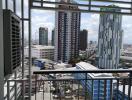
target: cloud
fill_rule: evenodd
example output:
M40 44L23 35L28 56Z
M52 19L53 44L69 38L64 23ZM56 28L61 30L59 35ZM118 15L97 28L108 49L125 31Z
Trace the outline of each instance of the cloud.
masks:
M55 13L54 11L44 10L32 10L32 33L33 37L36 35L33 35L37 32L38 34L38 30L40 26L47 27L48 27L49 31L49 38L51 38L51 32L55 25ZM85 13L81 14L81 29L87 29L89 34L89 39L92 40L97 40L98 38L99 19L99 14L88 14ZM124 43L132 43L132 39L131 41L132 35L132 17L130 16L123 16L123 20L122 25L124 32ZM21 1L22 0L16 0L17 4L16 7L17 5L17 13L20 17L21 15L21 3L20 5ZM28 14L28 10L26 10L28 7L28 3L26 1L28 0L24 0L25 2L24 1L24 6L25 12L24 13L26 18ZM25 35L28 36L28 24L26 21L25 26ZM13 9L12 4L12 0L9 0L10 3L9 8ZM124 7L126 7L126 5L118 4L117 5ZM50 0L53 1L55 0ZM123 1L125 0L121 0Z
M37 38L35 36L36 33L39 33L39 27L44 27L48 28L48 38L51 39L51 33L54 27L55 17L55 12L54 11L50 11L44 10L46 11L42 10L33 10L32 13L32 34L33 38Z
M123 20L122 25L124 33L124 38L123 36L124 43L131 43L132 45L132 16L123 16Z
M87 29L88 31L88 36L89 42L90 40L97 41L98 35L99 19L99 15L97 14L82 14L81 19L81 29Z

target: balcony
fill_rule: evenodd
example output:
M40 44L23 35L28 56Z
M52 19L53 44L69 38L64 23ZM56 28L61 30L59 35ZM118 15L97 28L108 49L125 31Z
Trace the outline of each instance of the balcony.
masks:
M131 77L130 77L132 72L128 70L84 70L86 71L80 70L68 70L64 71L54 70L41 70L39 71L34 71L32 76L31 87L31 100L98 100L96 99L103 100L131 100L132 95L131 88ZM8 80L7 83L7 95L5 96L5 100L29 100L29 80L27 79L14 79L12 80ZM110 75L114 74L118 74L116 73L126 73L130 75L127 77L120 77L116 76L114 77ZM95 75L94 78L89 76L92 76L93 73ZM24 85L24 90L22 90L22 86ZM14 88L16 85L17 89ZM103 76L99 76L102 74ZM106 77L103 77L105 76L106 74ZM83 74L83 78L82 76Z
M31 25L31 17L32 9L54 10L56 11L60 10L63 11L67 10L68 11L76 11L84 13L96 13L100 14L109 13L117 13L123 15L132 15L132 2L129 0L96 0L87 0L87 4L76 4L68 3L68 4L50 1L38 0L21 0L21 10L20 15L22 16L19 16L21 20L22 40L22 58L20 70L20 75L18 78L18 73L15 72L15 74L14 78L5 80L5 83L3 86L3 82L0 82L0 88L4 88L4 100L122 100L132 100L132 89L131 91L132 83L132 71L130 70L102 70L104 69L96 70L67 70L63 71L55 70L47 70L33 71L33 73L31 73L32 63L31 58L32 60L31 51L31 30L32 32ZM28 26L29 52L29 59L28 66L26 66L28 69L28 75L30 76L25 76L25 72L24 57L24 24L25 22L28 23L27 28ZM121 12L100 11L100 8L108 8L108 6L102 5L98 5L102 2L108 5L112 3L117 4L121 4L119 8L123 11ZM72 9L59 8L55 6L57 5L62 5L77 6L81 8L79 9ZM3 67L5 65L4 64L2 60L4 59L3 50L2 52L0 48L0 63ZM26 10L27 10L27 17L24 16L24 2L27 1L28 6ZM17 3L15 2L18 0L13 0L13 12L16 13L17 7L16 8ZM3 0L5 3L4 7L5 9L9 9L9 0ZM1 81L4 79L2 68L0 65L0 75L2 78L0 77ZM126 77L122 76L120 77L119 78L118 73L125 73L129 75ZM101 74L99 73L103 74L107 75L108 73L108 77L107 77L97 76ZM0 41L4 41L2 37L0 33ZM109 6L109 8L118 8L114 6L113 6ZM0 91L0 100L3 95ZM93 73L96 77L90 77ZM44 6L48 4L53 6L49 6L51 7L46 6ZM3 6L2 5L1 0L0 2L0 6ZM1 20L1 15L0 17L0 22ZM3 32L0 32L1 33L3 34Z

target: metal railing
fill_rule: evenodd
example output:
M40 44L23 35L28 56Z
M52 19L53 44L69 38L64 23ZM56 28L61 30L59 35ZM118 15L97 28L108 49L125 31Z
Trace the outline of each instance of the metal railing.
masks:
M35 71L32 76L32 83L31 96L31 100L98 100L121 100L119 99L126 100L130 100L132 99L131 96L131 82L132 78L131 75L132 71L128 70L91 70L81 71L83 70L75 71L64 71L48 70L45 70L41 71ZM29 89L28 79L15 79L13 80L8 80L7 83L7 98L4 100L22 100L21 98L25 97L24 98L24 100L28 100L29 99L28 95ZM16 87L18 88L17 91L16 91L11 88L12 86L11 84L16 82L18 86ZM119 77L118 75L119 73L122 74L126 73L128 75L124 77L124 76ZM22 86L22 82L24 85L25 90L23 93ZM100 76L100 72L103 75L105 76ZM14 96L12 99L12 95L14 94Z
M126 5L125 7L121 6L120 7L121 11L122 10L121 14L120 12L117 14L127 15L131 15L132 13L132 2L129 0L118 0L120 1L112 0L97 0L91 1L93 0L88 0L88 4L72 4L70 3L66 4L55 2L40 0L25 0L25 2L30 2L27 4L29 4L27 9L28 11L27 18L25 17L24 8L24 0L21 0L21 4L20 2L21 8L20 17L22 21L22 79L18 79L10 80L7 81L7 94L5 94L5 99L10 100L18 100L20 99L18 98L23 98L19 100L25 100L27 99L25 98L29 98L28 100L30 100L30 95L31 96L30 92L32 92L32 98L35 98L34 96L36 95L36 98L37 98L39 94L36 94L40 92L39 86L37 90L37 84L40 84L40 87L44 87L43 86L46 81L50 81L54 83L60 84L60 82L65 82L63 83L67 84L67 82L71 82L71 81L76 84L77 84L79 93L78 91L77 99L81 100L80 93L81 87L82 89L85 87L82 87L82 85L81 80L77 79L56 79L52 80L48 79L47 80L43 79L40 80L40 79L31 80L31 76L29 79L24 79L24 39L24 33L25 28L24 26L24 22L28 22L28 30L29 36L28 34L29 44L29 76L31 73L31 12L32 14L31 10L34 9L54 10L61 10L76 11L90 13L116 13L114 12L105 11L101 12L100 9L100 7L106 8L109 6L101 5L97 5L101 2L107 3L112 4L110 3L122 4ZM73 8L72 10L68 9L63 9L55 7L55 5L76 5L82 9L75 10ZM45 75L48 76L48 74L63 73L61 74L67 73L67 71L62 72L58 71L59 72L53 71L54 72L48 71L46 72L34 72L35 75L38 75L38 73L41 77L43 74L47 74ZM131 78L129 77L123 80L129 80L128 84L129 87L128 92L128 96L130 100L131 86ZM18 10L16 6L17 4L16 0L12 0L13 2L13 12L15 12ZM112 83L115 79L117 82L117 87L119 87L120 80L122 80L122 78L116 78L111 80ZM5 9L9 9L9 0L2 0L5 1ZM45 98L41 100L48 100L52 99L52 91L49 92L51 98L47 99L44 99L47 97L43 97ZM75 72L78 73L84 73L86 74L95 72L86 71L83 72ZM41 96L45 96L46 95L45 88L41 90L44 95ZM53 4L54 7L52 7L44 6L47 4ZM121 73L125 72L131 73L131 72L127 70L123 70L125 71L119 73ZM118 73L118 70L117 72L113 71L110 71L110 73ZM0 96L0 97L0 98L3 97L3 90ZM38 3L40 5L33 5L34 3ZM125 88L123 88L123 95L125 92ZM87 95L85 95L81 98L85 97L85 100ZM74 71L70 71L72 72L68 72L69 73L74 73ZM87 78L85 79L81 79L83 80L88 80ZM85 93L87 90L84 89L86 91L82 92ZM2 85L0 86L3 86L3 84L1 81ZM119 91L117 91L117 95L118 93ZM57 96L61 97L60 95ZM4 57L2 56L1 56L2 58ZM0 78L3 79L3 78L4 77ZM126 82L122 83L125 84L125 83ZM33 86L30 85L33 84ZM112 7L115 8L117 7ZM86 81L84 82L87 83ZM12 85L13 82L13 87ZM58 86L61 88L59 85ZM125 86L124 84L123 87ZM14 96L13 98L11 97ZM42 99L37 99L40 100ZM109 8L111 8L110 6ZM1 62L3 62L2 60ZM2 66L4 66L3 64ZM91 78L90 80L92 80ZM87 86L86 84L85 86ZM118 90L118 88L116 89ZM96 3L97 2L99 3ZM2 74L1 75L2 77ZM52 87L52 84L51 85ZM118 96L117 97L118 99Z
M127 1L125 0L73 0L76 1L72 3L70 2L66 3L62 2L58 2L61 0L50 1L42 0L31 0L31 8L34 9L40 9L49 10L53 10L57 11L55 10L68 11L78 11L84 13L100 13L98 14L103 13L113 13L125 15L131 15L132 13L132 1L128 0ZM120 9L121 11L122 12L107 11L103 11L99 10L102 8L111 9ZM59 5L68 6L75 6L79 8L80 9L70 9L62 7L59 7ZM110 5L116 5L114 6L108 6ZM86 3L81 3L84 2ZM76 2L77 1L79 2Z

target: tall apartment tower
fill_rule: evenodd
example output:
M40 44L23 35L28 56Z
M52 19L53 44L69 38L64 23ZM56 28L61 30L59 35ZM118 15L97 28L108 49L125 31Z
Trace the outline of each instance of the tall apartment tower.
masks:
M55 44L55 29L53 29L52 31L52 35L51 39L52 37L51 44L53 47Z
M98 40L98 58L99 56L98 62L98 66L99 68L108 69L117 69L118 67L120 57L120 53L122 45L122 33L123 35L122 26L122 16L118 14L101 14L100 17L99 33ZM108 8L103 8L100 10L107 11L111 11L120 12L122 11L118 8L114 9Z
M85 51L87 47L87 35L88 31L84 29L85 30L81 30L79 34L79 50Z
M39 30L39 45L48 45L48 28L42 27L40 27Z
M69 60L73 59L78 56L79 50L78 44L79 45L78 37L80 30L80 12L70 11L71 12L64 10L66 11L56 11L55 18L55 61L57 61L68 62ZM79 9L78 6L61 5L57 5L61 8L70 9ZM68 3L77 3L72 0L62 0L59 2Z

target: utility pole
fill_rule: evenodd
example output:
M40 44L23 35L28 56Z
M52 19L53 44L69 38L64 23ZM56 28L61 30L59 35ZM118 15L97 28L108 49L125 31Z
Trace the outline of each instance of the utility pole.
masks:
M4 55L3 46L3 17L2 4L2 0L0 0L0 100L4 100L4 56L3 53Z

